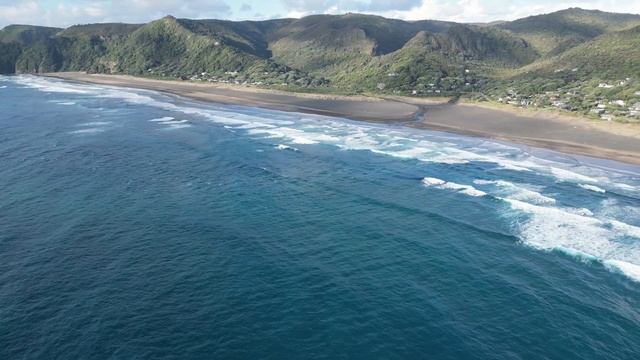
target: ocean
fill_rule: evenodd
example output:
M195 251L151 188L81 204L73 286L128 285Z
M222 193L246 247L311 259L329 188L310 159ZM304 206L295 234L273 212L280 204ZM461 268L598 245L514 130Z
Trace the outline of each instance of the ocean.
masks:
M29 76L0 77L0 359L604 359L640 359L640 167L445 133L246 107L208 104L148 91L82 84Z

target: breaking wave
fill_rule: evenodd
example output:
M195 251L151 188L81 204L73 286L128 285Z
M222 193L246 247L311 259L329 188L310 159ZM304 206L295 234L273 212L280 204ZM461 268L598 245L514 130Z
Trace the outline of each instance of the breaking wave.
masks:
M459 184L454 182L448 182L437 178L433 178L427 177L422 180L423 184L428 187L434 187L436 188L450 190L474 197L479 197L487 195L485 192L478 190L472 186L468 185Z
M639 208L628 204L640 201L639 173L619 173L558 155L551 159L532 155L526 148L484 140L398 127L361 123L324 116L289 113L235 106L198 105L187 101L179 101L153 92L67 83L60 81L28 76L11 78L18 84L47 92L56 92L115 99L156 108L167 112L167 116L162 116L148 121L172 130L190 127L192 121L207 121L254 138L267 139L278 150L305 151L305 146L318 145L329 146L347 151L365 151L406 161L413 161L457 169L481 166L485 174L461 180L449 181L434 177L423 177L422 184L429 188L457 193L506 205L503 214L513 225L514 231L525 246L545 251L560 251L580 259L600 262L608 269L622 273L640 282L640 230L637 217L629 209ZM581 196L568 202L562 195L563 191L580 191ZM75 134L103 132L104 128L93 127L74 131ZM610 199L624 199L620 204L613 200L607 203L602 203L603 195ZM188 116L190 120L174 120L181 116Z

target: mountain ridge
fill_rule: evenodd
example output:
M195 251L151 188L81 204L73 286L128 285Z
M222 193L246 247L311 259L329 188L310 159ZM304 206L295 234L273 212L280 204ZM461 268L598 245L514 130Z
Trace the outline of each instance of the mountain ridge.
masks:
M501 21L485 24L470 24L431 20L407 21L363 14L313 15L297 19L288 18L259 21L202 20L180 19L169 16L144 24L111 23L75 25L65 29L11 24L0 31L0 73L34 73L64 71L80 71L124 74L265 86L296 91L337 91L351 93L368 92L422 96L467 96L475 99L537 104L532 98L544 93L581 90L592 101L633 102L640 87L640 56L635 49L640 35L634 29L640 26L640 15L612 13L572 8L509 21ZM627 88L613 90L607 86L607 92L586 90L601 82L627 81ZM575 102L572 106L586 112L591 105ZM541 103L565 102L549 98Z

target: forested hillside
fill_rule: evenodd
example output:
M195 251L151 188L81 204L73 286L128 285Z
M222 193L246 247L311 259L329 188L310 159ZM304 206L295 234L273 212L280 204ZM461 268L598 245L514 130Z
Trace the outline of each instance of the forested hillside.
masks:
M484 101L498 101L524 107L552 107L585 113L595 117L633 121L640 113L640 15L611 13L573 8L553 13L506 22L473 25L427 20L411 22L363 14L317 15L296 19L282 19L261 21L192 20L167 17L145 24L122 24L116 23L79 25L64 29L13 24L0 31L0 72L5 74L74 71L123 74L200 81L246 84L292 90L355 93L367 92L416 96L462 96Z

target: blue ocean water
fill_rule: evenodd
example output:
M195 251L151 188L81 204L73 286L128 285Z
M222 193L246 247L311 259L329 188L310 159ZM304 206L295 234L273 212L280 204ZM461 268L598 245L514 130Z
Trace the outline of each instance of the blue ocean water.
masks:
M252 108L204 104L155 93L23 76L0 78L0 359L131 359L135 358L200 359L636 359L640 358L640 168L448 134Z

